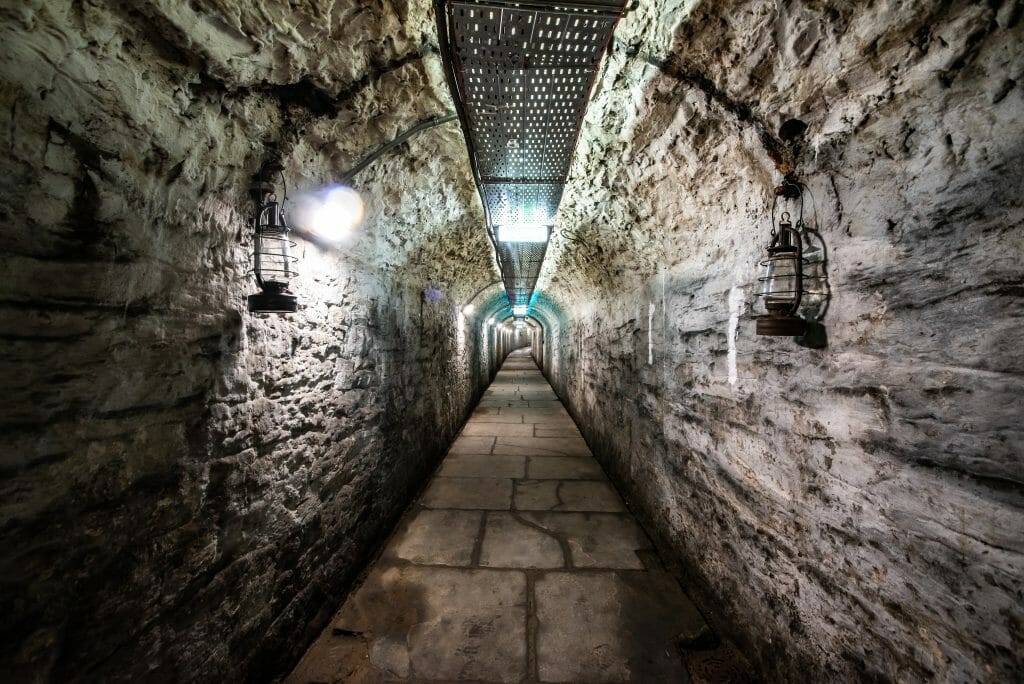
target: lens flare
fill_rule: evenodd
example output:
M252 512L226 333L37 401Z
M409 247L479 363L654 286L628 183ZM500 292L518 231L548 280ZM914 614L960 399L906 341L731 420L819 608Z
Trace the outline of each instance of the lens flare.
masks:
M293 222L299 228L326 242L338 243L351 233L352 229L359 225L363 219L365 210L364 204L358 193L348 186L334 185L319 191L304 193L296 197Z

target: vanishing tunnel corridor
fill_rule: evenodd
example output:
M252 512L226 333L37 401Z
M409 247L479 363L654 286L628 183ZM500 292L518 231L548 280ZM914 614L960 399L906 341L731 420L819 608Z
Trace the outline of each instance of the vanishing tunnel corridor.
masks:
M353 592L286 681L293 683L378 680L511 682L686 681L686 674L674 644L681 634L696 639L707 629L701 616L663 567L643 530L635 523L527 350L512 351L419 500L408 511L358 589ZM722 682L739 671L721 669Z
M302 0L26 0L0 3L0 225L0 681L9 682L505 681L510 682L803 682L996 683L1024 681L1024 225L1024 10L1022 0Z

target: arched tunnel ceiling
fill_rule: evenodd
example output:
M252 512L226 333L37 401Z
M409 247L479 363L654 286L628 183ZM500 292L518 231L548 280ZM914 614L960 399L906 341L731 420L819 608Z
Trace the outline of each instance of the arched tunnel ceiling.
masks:
M622 19L595 88L549 252L538 286L549 299L571 303L596 299L593 291L606 292L644 282L662 268L675 267L692 252L680 246L708 226L702 223L697 202L749 203L753 224L772 185L773 161L760 145L754 125L745 127L699 86L708 87L699 72L689 72L684 65L704 48L701 42L713 42L721 50L722 24L729 25L728 12L718 3L692 1L642 3ZM698 192L695 184L726 178L725 167L729 169L732 197ZM706 138L712 138L717 154L708 158L702 149ZM762 239L756 231L741 231L739 238Z
M226 205L246 217L249 181L266 158L280 154L289 196L333 183L361 159L418 122L453 111L437 51L431 2L347 2L294 4L209 0L189 3L153 3L135 7L120 3L44 7L23 14L25 21L53 25L45 49L70 77L49 84L40 73L36 88L73 109L79 81L103 83L98 105L110 112L124 112L119 133L138 140L138 155L166 160L187 188L203 185L203 197L223 197ZM483 212L474 188L462 133L454 122L422 132L360 172L351 183L366 200L366 218L350 242L333 251L301 243L300 277L333 277L353 265L415 288L433 287L449 302L462 304L481 286L497 278L493 252L483 230ZM96 121L97 130L72 130L80 136L104 140L106 121ZM196 200L190 189L178 198L172 185L167 206ZM87 44L82 35L102 36Z
M620 21L594 90L537 290L568 300L588 299L589 293L647 279L661 268L680 266L684 255L703 250L703 269L739 242L760 244L765 236L758 228L776 172L770 143L781 120L794 116L808 119L815 149L826 153L876 107L880 66L859 56L864 45L875 45L880 63L895 65L910 61L913 44L887 38L917 24L912 8L894 8L879 17L839 4L828 17L807 7L779 13L772 3L720 3L662 0L632 6ZM138 141L137 164L163 164L182 179L182 193L200 184L209 195L222 195L230 211L242 206L249 180L271 148L282 151L292 190L329 183L374 149L414 124L453 108L437 51L436 29L431 1L314 3L299 7L234 0L185 3L46 6L22 13L23 22L54 24L43 49L69 76L52 81L42 72L26 75L37 91L73 110L79 82L104 84L90 95L106 111L124 111L118 134ZM498 276L461 131L452 123L424 132L364 170L353 182L367 200L368 218L343 256L416 287L436 286L458 304ZM715 204L737 209L751 220L731 231L731 243L710 247L699 240ZM73 134L102 140L109 122L98 120ZM183 200L172 186L162 204L169 213ZM83 26L100 39L84 41ZM162 85L152 89L138 74ZM836 49L815 50L822 40Z
M185 96L177 108L178 126L185 129L196 115L210 118L218 106L232 117L227 127L212 126L206 140L191 140L163 122L155 135L171 159L184 157L184 172L209 175L208 185L234 182L240 196L246 189L213 168L212 160L231 143L235 163L254 172L267 148L282 151L290 193L328 184L370 152L418 122L453 109L442 71L431 2L349 2L293 7L226 0L209 0L199 3L161 3L129 9L85 6L62 17L70 31L54 43L54 54L74 64L73 51L88 46L73 44L71 26L84 23L109 26L110 42L89 49L117 54L125 75L112 68L105 78L124 83L132 66L119 52L119 41L126 38L147 49L149 66L168 80L183 82ZM344 246L340 262L353 261L416 287L435 286L458 305L497 276L492 247L486 237L485 219L473 181L462 133L454 122L420 134L360 172L353 183L367 201L367 216L353 243ZM570 234L615 210L616 200L607 193L608 172L588 170L595 155L609 153L608 136L632 128L640 110L629 106L612 121L604 114L630 100L636 85L650 80L653 70L625 54L624 45L663 55L673 39L672 30L693 2L645 4L626 14L617 29L616 46L599 76L557 226ZM556 234L540 286L552 281L586 289L607 275L606 256L595 258L593 248L609 238L604 236L587 249ZM336 256L310 246L303 257L324 260L312 269L331 268ZM109 97L130 103L135 94L130 86L114 90ZM116 34L121 25L129 29L127 37ZM638 245L630 238L628 251Z
M546 6L542 3L507 6L502 2L438 0L435 4L440 45L452 93L465 135L475 179L482 197L487 224L511 305L525 308L530 302L545 254L550 227L554 220L592 84L623 7L620 0ZM511 239L505 232L539 230L543 238Z
M442 71L431 2L349 2L293 7L226 0L191 3L160 3L133 8L84 6L56 17L68 30L53 38L52 55L73 71L90 68L75 61L76 49L111 55L107 73L93 75L110 83L109 109L135 108L132 119L148 119L132 77L140 68L119 46L130 39L155 78L182 83L180 101L160 103L173 116L136 137L152 136L161 155L181 161L183 174L204 176L208 191L231 189L244 198L245 183L271 148L281 151L291 192L328 184L370 152L418 122L453 109ZM648 270L659 254L656 236L623 229L653 203L616 193L636 172L622 161L640 145L628 142L632 131L654 135L638 123L652 112L642 94L658 73L635 53L665 56L684 31L677 26L697 4L691 1L643 3L622 18L611 52L599 74L539 287L569 295L608 286L637 263ZM332 269L350 260L416 287L435 286L458 305L498 275L459 125L450 123L420 134L360 172L353 183L367 201L367 216L353 243L337 256L310 246L302 256L315 259L305 270ZM108 42L90 46L76 43L75 25L107 26ZM208 125L200 135L188 134L198 116ZM244 172L233 177L216 166L239 166ZM39 84L40 90L61 90L61 85Z
M497 278L491 247L482 229L483 213L473 185L461 132L455 123L447 123L419 133L357 174L351 184L363 195L368 213L352 244L343 246L346 258L353 258L393 278L406 281L413 287L433 287L454 304L464 304L481 285ZM451 103L442 76L438 54L429 50L364 86L334 119L316 120L305 126L295 140L288 174L303 179L311 188L327 185L369 153L421 121L451 111ZM302 160L324 160L324 164L310 168Z
M696 285L718 280L747 285L755 278L755 260L736 265L731 255L763 252L769 228L767 216L773 187L782 179L781 169L816 168L811 183L818 215L844 216L838 194L850 180L834 172L842 168L845 141L871 123L895 115L908 131L944 135L943 128L971 125L971 114L959 114L958 92L943 75L963 67L956 49L945 43L939 53L920 43L921 9L909 3L871 9L855 3L809 4L784 7L772 2L688 2L641 2L623 17L593 94L538 289L566 302L593 301L594 293L634 288L669 268ZM778 132L782 123L794 117L808 125L804 139L793 144L782 143ZM961 19L983 36L994 24L980 5ZM915 110L896 111L910 95L920 98ZM998 74L1001 64L978 66ZM870 135L882 138L891 132L881 129ZM934 111L947 112L936 125ZM729 226L717 225L723 215L729 217ZM921 74L939 74L940 78L922 79Z

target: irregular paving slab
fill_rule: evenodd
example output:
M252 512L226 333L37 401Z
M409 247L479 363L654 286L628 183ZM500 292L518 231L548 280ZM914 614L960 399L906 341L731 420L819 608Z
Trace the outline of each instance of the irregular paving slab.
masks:
M524 423L523 416L518 413L512 413L508 414L500 413L501 409L492 409L478 410L474 412L470 419L470 423L474 424L487 423L505 423L520 424Z
M533 436L534 428L533 424L489 423L481 422L477 423L471 421L463 430L463 435L476 436L513 437L529 437Z
M380 566L373 570L363 583L342 607L332 624L335 630L363 635L370 644L369 658L374 667L404 677L446 680L483 680L493 682L519 682L526 674L526 582L524 574L516 571ZM404 663L408 663L405 674L401 673Z
M555 408L562 408L561 402L555 397L550 398L537 398L540 400L530 400L530 408L544 408L548 407Z
M595 513L573 513L521 511L519 517L556 535L567 543L570 549L572 567L585 568L632 569L642 570L644 566L636 551L651 549L650 540L629 515Z
M525 423L548 428L563 428L567 427L576 428L576 425L568 414L560 415L556 414L547 416L541 416L524 411L511 408L499 409L500 415L509 418L516 418Z
M561 404L556 395L550 391L528 390L520 390L519 395L522 399L531 402L531 407L536 402L542 401L549 402L553 406L557 405L561 409Z
M600 512L622 512L626 509L618 495L608 482L600 481L578 480L574 481L548 480L517 480L515 484L514 505L517 510L581 511Z
M480 566L514 568L557 568L566 567L566 561L560 541L550 533L528 520L523 520L510 513L490 513L487 519L480 560Z
M535 428L533 436L538 437L580 437L579 430L575 424L539 423L534 426Z
M511 508L512 480L495 478L466 478L436 477L423 495L421 502L424 507L433 508L478 509L507 510Z
M618 619L621 608L621 599L617 596L615 576L611 574L587 575L559 573L548 575L538 580L535 587L538 624L538 668L540 680L547 682L621 682L630 680L629 656L622 647Z
M385 552L385 556L396 558L419 564L462 566L468 566L471 562L477 534L480 528L482 512L476 511L438 510L418 510L402 524Z
M662 573L637 572L629 573L590 573L550 572L536 581L535 592L537 616L537 651L539 680L545 682L686 682L689 678L672 644L671 636L680 632L699 614L673 581Z
M535 437L498 437L497 442L494 446L493 453L516 453L530 455L568 455L591 456L590 451L585 441L580 437L539 438Z
M526 479L607 479L598 462L592 458L573 456L569 457L553 456L527 457L527 466Z
M332 626L320 636L288 679L289 683L448 682L687 682L673 640L679 634L703 634L708 628L670 577L664 573L649 540L629 514L562 407L525 408L522 401L514 408L477 408L466 427L485 425L484 434L464 434L457 440L418 503L409 510L363 585L351 595ZM528 382L544 382L529 357L512 356L507 363L528 364L533 373L499 373L492 396L523 391ZM555 437L515 437L503 432L504 427L563 432Z
M445 477L480 477L503 478L524 478L526 468L526 457L519 455L469 454L451 454L444 461L437 475Z
M563 481L557 492L563 504L558 510L573 511L619 512L625 512L625 507L618 494L608 481Z
M497 438L484 436L461 436L455 442L449 450L450 454L468 453L471 454L483 454L490 453Z

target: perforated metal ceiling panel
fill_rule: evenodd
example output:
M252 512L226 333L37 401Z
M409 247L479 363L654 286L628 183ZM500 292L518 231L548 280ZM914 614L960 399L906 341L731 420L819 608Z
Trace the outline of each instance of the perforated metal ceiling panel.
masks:
M623 7L623 0L596 0L574 3L436 0L440 41L453 94L467 138L474 174L482 197L492 240L497 225L554 223L596 71ZM495 243L497 257L512 307L529 303L546 248L546 243Z
M503 279L509 296L510 306L523 305L528 303L532 294L546 251L546 243L520 243L498 242L497 247L498 261L504 265Z
M504 225L521 223L550 225L554 220L554 213L560 201L563 189L562 183L486 183L482 185L484 203L487 208L489 218L493 225Z

